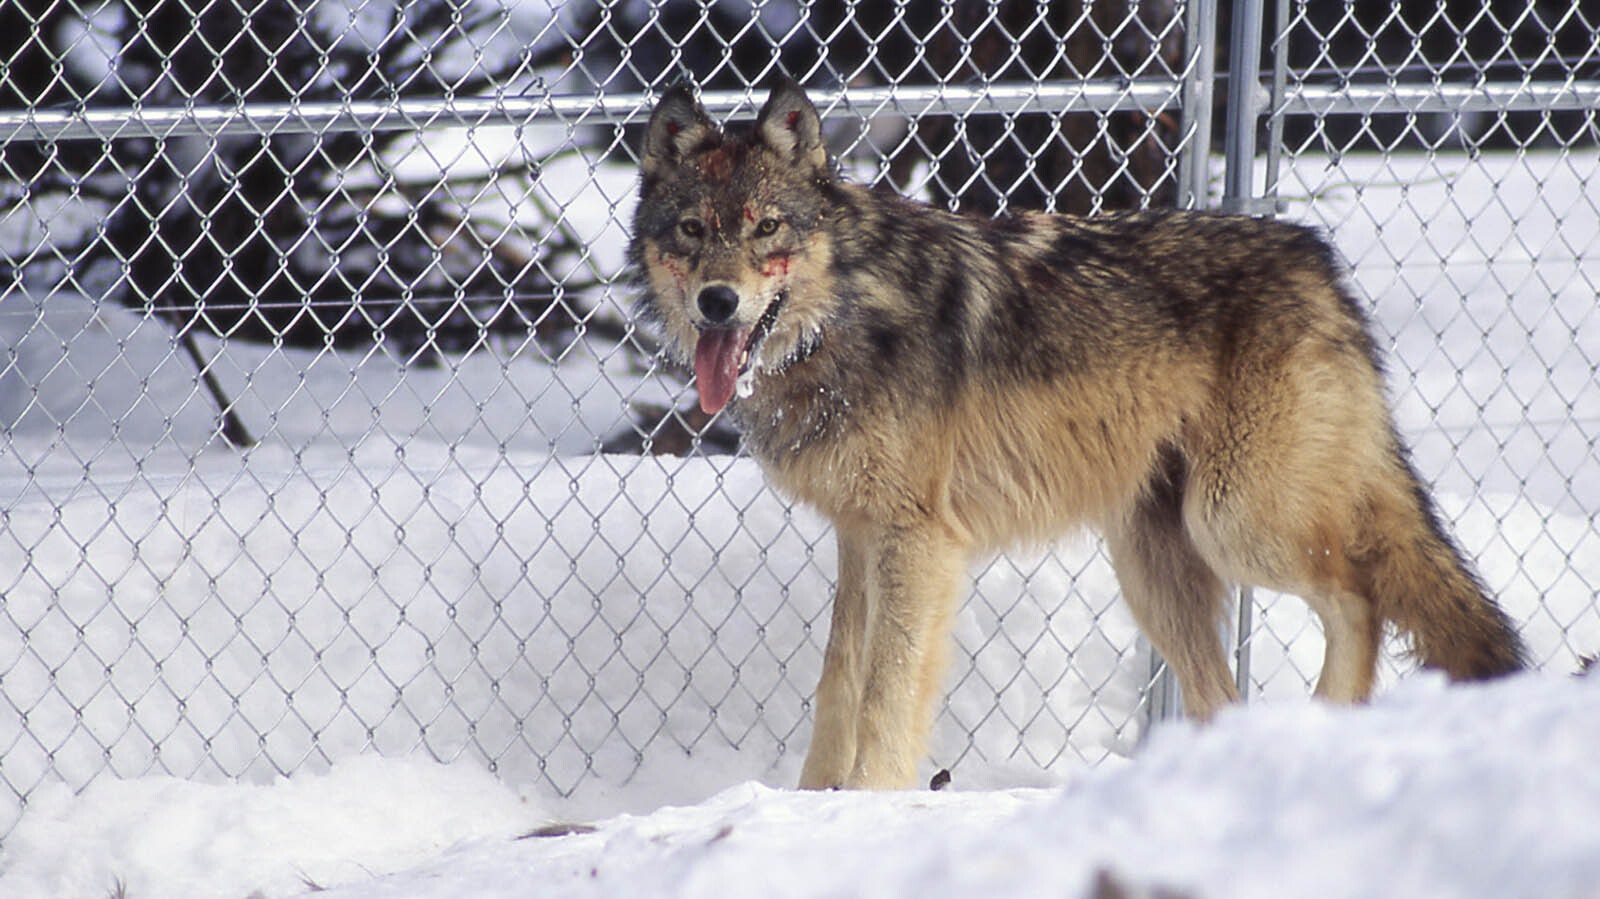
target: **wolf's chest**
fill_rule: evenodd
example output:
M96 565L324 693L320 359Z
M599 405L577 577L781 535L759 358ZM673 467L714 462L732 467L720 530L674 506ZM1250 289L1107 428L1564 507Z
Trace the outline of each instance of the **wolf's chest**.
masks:
M734 408L748 447L762 461L771 464L782 464L815 452L837 451L853 427L853 418L859 403L843 391L820 384L778 391L770 390L771 384L758 384L753 395L742 398Z

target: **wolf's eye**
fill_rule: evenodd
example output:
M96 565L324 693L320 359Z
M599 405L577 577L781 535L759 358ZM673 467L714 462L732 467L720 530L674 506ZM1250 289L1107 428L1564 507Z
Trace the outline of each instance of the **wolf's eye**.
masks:
M758 236L769 236L775 233L778 229L780 225L779 219L771 218L764 218L757 225L756 232Z
M682 220L679 224L680 231L687 237L697 239L703 236L705 228L703 223L697 219L690 218Z

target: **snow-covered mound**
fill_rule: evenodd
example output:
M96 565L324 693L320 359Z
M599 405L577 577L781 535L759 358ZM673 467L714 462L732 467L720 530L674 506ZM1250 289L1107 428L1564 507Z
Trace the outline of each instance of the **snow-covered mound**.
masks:
M1200 897L1592 897L1600 881L1600 677L1580 679L1545 672L1482 686L1448 687L1436 677L1414 677L1367 708L1338 708L1312 703L1261 704L1229 710L1206 729L1178 723L1161 726L1131 761L1081 771L1060 790L871 794L804 794L744 783L696 805L552 828L548 812L467 768L371 759L348 762L326 776L298 775L269 787L206 787L164 779L99 782L77 799L62 787L44 792L6 845L0 893L7 896L105 896L120 882L129 896L272 897L311 894L330 899L572 897L875 896L882 898L1088 896L1102 873L1142 895Z

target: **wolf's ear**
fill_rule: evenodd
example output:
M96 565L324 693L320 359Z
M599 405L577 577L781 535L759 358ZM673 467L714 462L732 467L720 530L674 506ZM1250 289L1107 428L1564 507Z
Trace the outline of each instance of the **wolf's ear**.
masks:
M822 138L820 118L817 111L800 86L790 78L784 77L773 88L757 119L756 132L762 142L781 156L800 164L819 169L825 168L827 161L827 150Z
M688 83L679 82L668 88L651 115L644 144L641 165L646 174L655 175L682 164L688 153L716 131L716 127L694 95Z

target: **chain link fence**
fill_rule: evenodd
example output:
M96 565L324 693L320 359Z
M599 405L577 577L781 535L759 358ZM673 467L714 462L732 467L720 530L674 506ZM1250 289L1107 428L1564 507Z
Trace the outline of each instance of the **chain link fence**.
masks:
M307 5L17 0L0 8L0 823L3 835L41 783L164 773L187 778L271 778L363 751L471 758L554 795L605 801L633 778L695 791L748 777L792 781L807 735L835 558L822 522L772 494L723 423L700 418L683 381L630 323L623 259L638 134L655 96L674 78L693 77L715 117L747 119L781 70L809 86L847 173L982 215L1029 206L1074 213L1168 204L1285 215L1328 227L1373 306L1403 432L1464 545L1525 630L1540 662L1560 667L1600 646L1596 463L1600 213L1595 198L1600 62L1585 4L1293 5L1186 3L817 3L505 5L323 0ZM1044 782L1052 771L1127 751L1149 719L1177 705L1123 610L1098 545L1086 539L1030 555L1005 555L976 569L933 756L968 785ZM1239 678L1253 693L1301 697L1320 664L1320 638L1298 600L1259 595L1240 605Z
M1522 628L1539 662L1563 670L1594 651L1600 572L1587 558L1596 546L1596 437L1600 414L1596 374L1600 359L1600 225L1597 111L1600 107L1599 5L1540 3L1442 4L1432 7L1279 2L1267 6L1264 61L1257 99L1259 151L1249 167L1253 208L1320 224L1334 236L1375 314L1401 430L1422 476L1434 485L1456 534ZM1321 657L1300 636L1314 629L1297 602L1264 597L1245 647L1255 687L1285 694L1315 676Z

